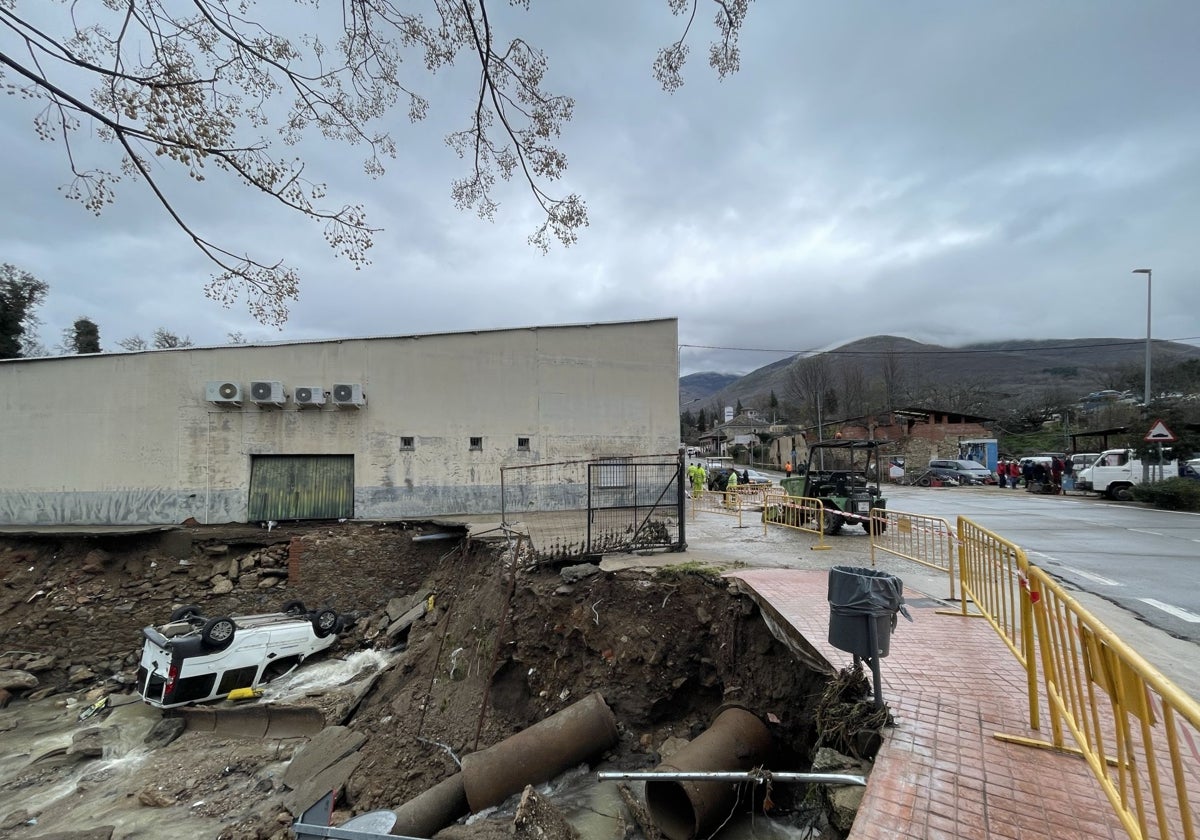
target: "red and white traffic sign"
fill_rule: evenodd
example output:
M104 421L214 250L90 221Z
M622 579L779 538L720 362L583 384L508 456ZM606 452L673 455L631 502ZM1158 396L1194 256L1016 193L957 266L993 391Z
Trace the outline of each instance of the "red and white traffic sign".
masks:
M1178 439L1173 432L1169 429L1161 419L1155 421L1143 439L1148 442L1159 442L1163 443L1174 442Z

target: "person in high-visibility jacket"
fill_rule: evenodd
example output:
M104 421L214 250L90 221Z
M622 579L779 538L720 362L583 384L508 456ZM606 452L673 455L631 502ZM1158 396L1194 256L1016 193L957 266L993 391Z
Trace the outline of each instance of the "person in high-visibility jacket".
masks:
M706 472L703 465L697 464L691 475L693 495L696 498L700 498L704 490L706 479Z
M737 503L738 472L731 468L726 487L726 502L729 507L734 507Z

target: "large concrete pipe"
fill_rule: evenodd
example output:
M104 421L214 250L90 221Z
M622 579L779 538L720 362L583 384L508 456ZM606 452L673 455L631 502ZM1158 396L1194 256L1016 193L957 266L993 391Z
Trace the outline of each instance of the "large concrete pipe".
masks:
M185 721L185 728L189 731L205 732L223 736L254 738L287 738L309 736L322 730L326 723L323 713L315 707L283 706L268 704L231 708L188 708L180 710Z
M706 731L658 766L656 771L744 771L765 764L770 758L772 743L769 731L757 716L743 708L731 707L721 712ZM727 817L736 806L738 785L726 782L674 781L647 781L645 794L650 819L669 840L689 840L700 835L706 836Z
M395 810L396 820L390 834L411 837L426 838L468 813L469 809L463 785L463 773L459 772L445 779Z
M613 714L599 693L594 693L530 727L492 746L464 757L462 764L465 791L471 811L475 812L500 803L529 784L539 784L596 755L618 742L618 732Z

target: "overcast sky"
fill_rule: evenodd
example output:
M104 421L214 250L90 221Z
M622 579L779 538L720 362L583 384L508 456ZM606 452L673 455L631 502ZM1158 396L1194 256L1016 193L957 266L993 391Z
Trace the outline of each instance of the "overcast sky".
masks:
M36 106L12 96L0 97L1 194L0 259L32 272L52 287L40 314L47 347L81 314L99 323L103 348L162 326L202 344L222 344L231 330L257 340L385 335L678 316L682 374L705 370L744 373L790 353L884 333L951 345L1012 338L1141 337L1145 335L1146 280L1131 269L1153 268L1154 337L1200 341L1200 4L1194 1L806 2L763 0L753 4L742 37L742 70L721 83L706 65L712 3L703 0L683 89L663 94L649 73L656 49L677 37L681 26L662 0L535 0L527 14L492 0L501 40L518 34L548 52L547 89L575 97L578 109L561 142L571 165L555 193L581 192L592 220L575 246L544 254L526 243L537 213L520 184L500 193L503 205L493 224L453 208L449 184L465 170L442 138L466 120L474 85L468 74L414 75L412 84L431 96L431 118L414 127L399 113L390 118L402 152L379 181L361 175L361 150L308 146L309 173L329 184L331 201L364 204L379 233L370 268L358 272L327 249L318 224L253 199L241 187L211 179L184 196L191 223L222 245L285 258L303 271L301 298L282 331L256 324L241 305L226 309L202 296L210 267L134 181L121 184L117 202L98 219L58 193L67 176L61 145L36 140L31 123ZM13 50L11 36L0 32L0 51ZM702 350L694 345L771 351Z

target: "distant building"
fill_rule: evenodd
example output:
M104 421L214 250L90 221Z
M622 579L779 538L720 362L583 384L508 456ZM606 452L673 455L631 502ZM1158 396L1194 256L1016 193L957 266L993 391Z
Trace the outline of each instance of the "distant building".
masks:
M149 524L352 518L397 518L500 511L501 466L676 452L679 439L677 320L646 321L117 353L0 361L0 524Z

